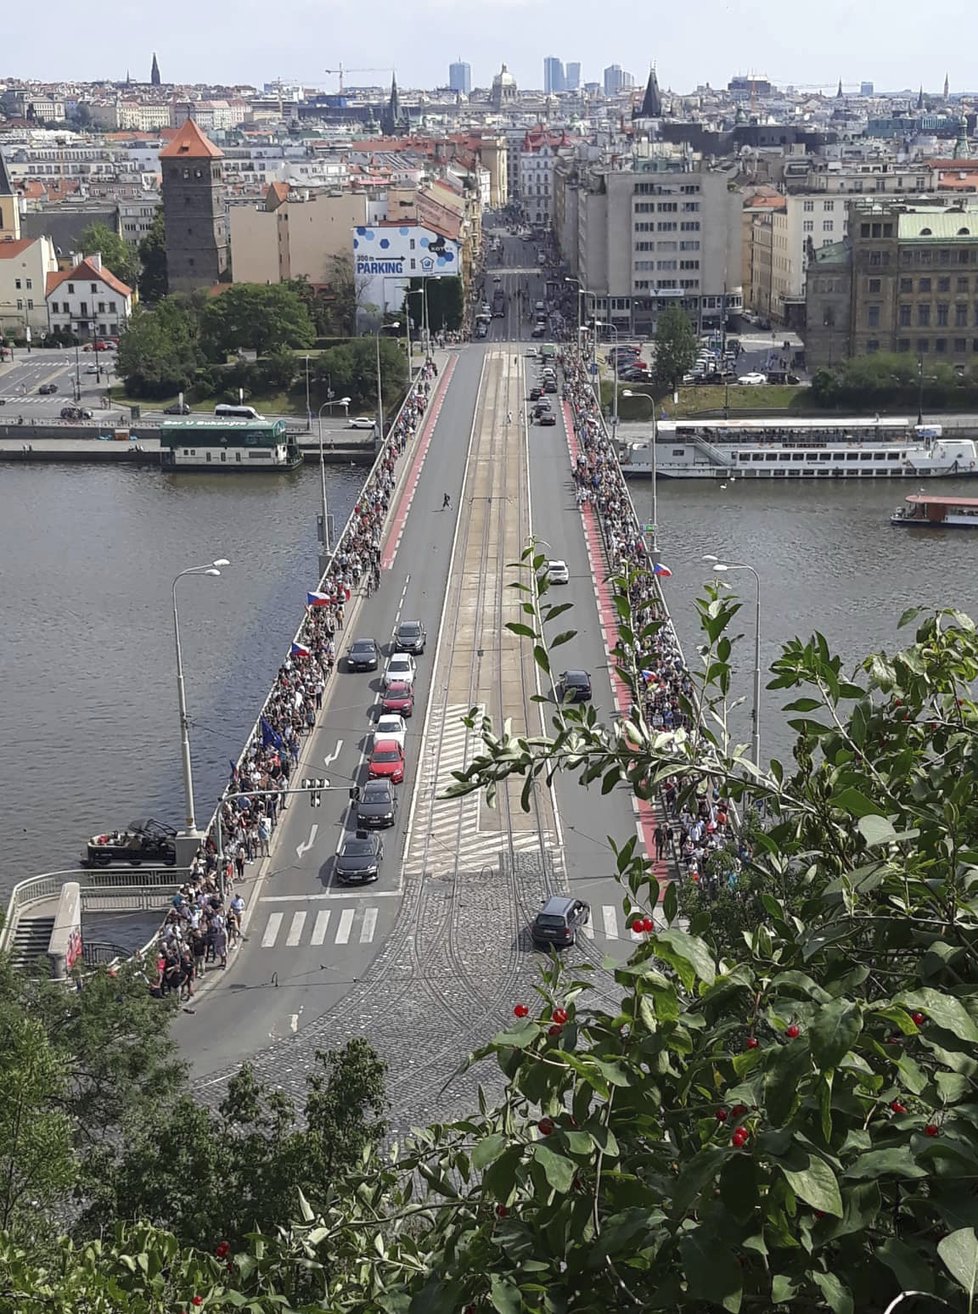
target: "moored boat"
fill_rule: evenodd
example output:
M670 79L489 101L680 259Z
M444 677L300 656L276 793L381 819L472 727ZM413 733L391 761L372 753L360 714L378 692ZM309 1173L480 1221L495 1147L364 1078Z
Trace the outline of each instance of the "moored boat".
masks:
M160 428L161 466L166 470L289 470L300 467L303 458L294 435L289 434L284 421L217 416L164 421Z
M978 529L978 498L966 498L950 496L935 496L919 493L908 496L905 500L908 506L898 508L890 518L891 524L911 528L953 528Z

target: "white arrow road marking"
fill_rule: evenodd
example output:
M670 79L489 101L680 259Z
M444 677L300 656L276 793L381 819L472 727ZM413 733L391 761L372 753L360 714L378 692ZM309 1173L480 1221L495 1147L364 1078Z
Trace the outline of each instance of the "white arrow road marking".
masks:
M324 757L324 762L327 766L333 763L338 757L341 751L344 741L338 738L335 750L328 756Z
M311 849L315 841L318 831L318 823L313 823L311 827L309 839L296 847L297 856L301 857Z

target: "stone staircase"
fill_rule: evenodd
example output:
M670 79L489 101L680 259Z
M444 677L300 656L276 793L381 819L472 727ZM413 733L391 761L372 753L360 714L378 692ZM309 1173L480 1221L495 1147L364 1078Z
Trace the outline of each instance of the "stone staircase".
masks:
M13 966L21 970L35 970L39 957L46 955L55 920L53 916L22 916L18 919L10 951L10 957Z

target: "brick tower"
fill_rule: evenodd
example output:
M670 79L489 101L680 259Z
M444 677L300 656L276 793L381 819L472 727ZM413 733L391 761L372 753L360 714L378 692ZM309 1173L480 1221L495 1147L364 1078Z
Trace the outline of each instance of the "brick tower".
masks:
M204 134L193 119L188 118L173 138L160 152L169 292L187 291L216 284L226 275L228 267L228 243L221 161L224 155Z

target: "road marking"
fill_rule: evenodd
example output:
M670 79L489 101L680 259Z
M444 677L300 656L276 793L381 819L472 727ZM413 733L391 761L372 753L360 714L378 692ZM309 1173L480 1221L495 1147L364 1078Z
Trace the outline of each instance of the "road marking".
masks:
M616 911L613 905L604 905L602 908L602 917L604 933L609 939L618 939L618 933Z
M307 916L306 911L298 911L293 914L291 924L287 935L286 944L287 947L294 947L299 944L302 932Z
M378 911L374 906L366 909L360 935L360 944L372 943L377 920Z
M283 920L284 914L280 913L271 913L269 917L261 942L261 946L270 948L274 947L280 926Z
M344 909L341 914L335 942L337 944L348 944L352 927L355 915L355 909Z
M322 945L325 941L327 930L331 915L330 910L324 910L317 913L310 943L314 946Z
M297 846L296 849L297 856L301 858L313 847L318 831L318 823L312 823L308 841Z
M326 766L331 765L338 757L341 751L344 742L343 739L338 739L334 752L323 759Z
M257 901L261 903L282 903L319 901L339 899L378 898L402 898L403 894L401 890L380 891L370 888L358 890L337 886L326 891L308 894L270 895L261 896Z

